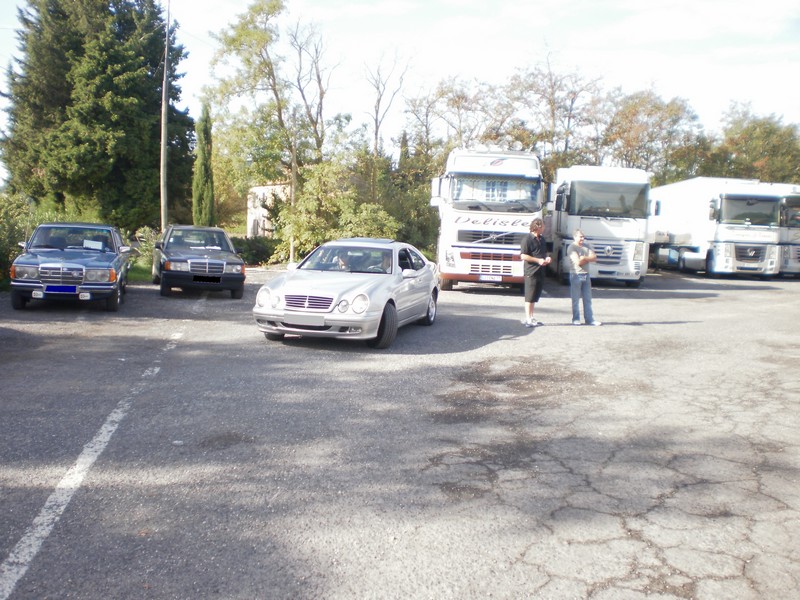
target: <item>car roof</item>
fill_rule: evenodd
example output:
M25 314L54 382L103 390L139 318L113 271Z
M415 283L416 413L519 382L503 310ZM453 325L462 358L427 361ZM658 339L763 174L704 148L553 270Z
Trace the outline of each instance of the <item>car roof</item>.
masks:
M84 228L91 227L95 228L116 229L112 225L100 223L76 222L48 222L46 223L41 223L39 227L45 226L50 227L54 226L57 227L77 227Z
M168 227L174 230L187 230L210 231L219 231L224 232L223 228L211 226L203 226L189 225L175 224Z
M338 245L361 246L369 246L373 247L378 246L389 246L400 245L401 243L391 239L385 238L377 238L355 237L353 238L343 238L327 242L322 245Z

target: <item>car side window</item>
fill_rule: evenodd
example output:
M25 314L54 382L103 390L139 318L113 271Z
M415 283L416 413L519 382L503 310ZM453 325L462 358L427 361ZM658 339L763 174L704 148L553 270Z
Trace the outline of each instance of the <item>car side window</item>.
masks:
M401 270L409 269L413 269L413 265L409 253L407 249L404 248L399 251L398 260L398 265Z
M418 254L412 250L408 250L412 265L414 270L419 270L425 267L425 260Z

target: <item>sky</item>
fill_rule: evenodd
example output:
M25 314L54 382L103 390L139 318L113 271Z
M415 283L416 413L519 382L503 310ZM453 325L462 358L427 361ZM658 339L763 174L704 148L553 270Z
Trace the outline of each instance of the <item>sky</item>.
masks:
M374 94L367 82L367 70L405 69L404 92L412 97L429 92L445 77L500 85L518 70L544 66L548 59L555 72L577 73L588 79L600 78L603 89L621 88L625 94L651 89L665 101L679 96L687 101L707 131L718 132L732 102L749 105L754 115L780 117L784 124L800 124L800 1L794 0L436 0L285 0L287 11L282 23L314 25L326 46L325 62L333 68L326 103L328 117L337 112L350 112L355 123L367 122ZM203 87L214 81L210 63L217 45L212 35L233 24L252 2L248 0L169 0L170 21L179 23L177 37L190 55L178 67L182 72L183 108L188 108L191 116L199 119ZM0 8L0 62L4 69L17 53L17 8L27 4L19 0L5 0ZM400 128L402 103L398 100L389 122ZM389 125L384 131L390 136L399 134ZM0 90L7 85L3 75ZM160 0L166 10L168 0Z

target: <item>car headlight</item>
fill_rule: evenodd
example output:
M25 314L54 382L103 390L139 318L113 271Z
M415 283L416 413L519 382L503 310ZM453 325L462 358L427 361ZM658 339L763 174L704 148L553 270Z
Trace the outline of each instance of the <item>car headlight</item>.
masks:
M116 281L116 271L113 269L86 269L84 279L86 282L101 283L107 283Z
M352 311L357 314L361 314L365 312L369 306L369 297L365 294L360 294L354 298L351 304Z
M189 271L189 266L188 262L184 261L167 261L164 266L164 269L170 271L181 271L185 272Z
M38 280L39 276L38 267L35 266L11 265L10 275L11 279Z
M263 308L270 305L271 296L272 296L271 292L267 287L262 287L258 292L256 298L256 305Z
M245 268L243 264L238 264L235 263L231 264L226 264L223 272L228 273L240 274L245 272Z

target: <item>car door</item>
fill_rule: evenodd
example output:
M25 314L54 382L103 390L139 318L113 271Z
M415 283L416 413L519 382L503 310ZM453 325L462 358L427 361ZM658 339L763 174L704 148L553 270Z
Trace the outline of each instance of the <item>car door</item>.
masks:
M411 248L406 247L399 249L398 258L398 267L408 276L404 276L402 288L403 292L402 307L400 298L398 298L398 315L401 321L424 315L427 308L429 291L431 287L431 271L426 268L424 259Z

